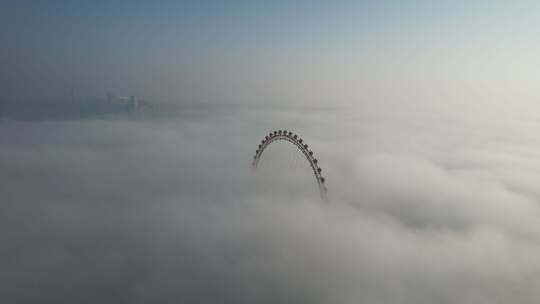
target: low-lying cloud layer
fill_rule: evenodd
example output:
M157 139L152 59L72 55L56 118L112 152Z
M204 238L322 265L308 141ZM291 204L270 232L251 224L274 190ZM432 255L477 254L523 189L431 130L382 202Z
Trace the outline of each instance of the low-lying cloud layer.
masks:
M536 303L540 295L540 181L540 120L509 115L454 115L448 112L406 110L389 112L346 109L278 109L262 114L252 109L214 112L210 107L207 114L193 119L92 120L53 122L26 122L4 121L0 123L0 242L0 303L436 303ZM330 203L326 205L317 200L317 188L307 166L292 146L278 145L267 151L257 172L252 171L249 164L259 141L269 130L283 128L296 131L306 139L319 159L328 181Z

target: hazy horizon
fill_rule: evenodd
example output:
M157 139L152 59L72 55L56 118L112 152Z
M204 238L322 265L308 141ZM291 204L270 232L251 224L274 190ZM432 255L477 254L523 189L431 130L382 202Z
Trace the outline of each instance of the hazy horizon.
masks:
M71 88L77 88L81 96L103 96L108 91L138 96L160 102L195 103L199 102L257 104L277 103L288 104L354 104L366 102L387 102L452 104L481 103L538 105L539 61L537 54L540 48L536 33L540 23L537 13L540 7L536 1L522 1L518 4L501 1L443 1L435 4L421 1L341 1L329 3L322 1L235 1L226 3L207 1L162 1L158 3L143 1L95 1L90 4L79 4L68 1L45 3L34 1L4 1L2 5L0 37L3 46L0 57L3 66L0 86L1 100L53 99L70 96Z

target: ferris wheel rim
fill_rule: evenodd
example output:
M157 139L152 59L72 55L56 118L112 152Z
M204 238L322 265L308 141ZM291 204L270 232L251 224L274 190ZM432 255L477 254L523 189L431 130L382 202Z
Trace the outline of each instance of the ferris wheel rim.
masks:
M327 200L327 189L325 185L325 179L322 175L322 168L319 166L318 161L314 156L313 152L300 136L290 131L284 130L275 130L265 136L259 145L252 163L252 167L256 169L263 153L270 144L277 141L286 141L296 146L305 157L309 163L315 177L318 186L321 199L326 202Z

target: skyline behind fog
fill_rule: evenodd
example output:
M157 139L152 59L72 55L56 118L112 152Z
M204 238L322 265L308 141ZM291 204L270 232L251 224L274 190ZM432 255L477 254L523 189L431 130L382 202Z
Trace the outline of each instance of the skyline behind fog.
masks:
M1 51L0 97L2 101L56 100L70 96L71 88L77 88L81 96L99 97L110 91L120 94L140 96L158 102L187 103L295 104L306 105L398 103L440 105L455 104L462 108L471 103L487 106L512 104L538 109L539 58L540 42L536 39L540 21L537 14L540 4L534 1L523 1L518 4L501 1L442 1L435 4L421 1L343 1L337 2L299 1L292 4L285 1L236 1L224 3L208 1L163 1L159 3L140 1L93 1L90 5L56 0L54 4L31 1L2 1L0 34L3 47Z

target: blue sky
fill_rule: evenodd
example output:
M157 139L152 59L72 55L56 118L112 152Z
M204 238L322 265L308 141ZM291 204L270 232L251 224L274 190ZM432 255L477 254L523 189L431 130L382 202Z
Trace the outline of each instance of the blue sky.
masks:
M0 58L4 67L2 75L4 98L60 97L74 87L89 96L101 96L107 90L140 95L150 99L179 102L278 102L323 103L327 100L351 101L368 99L429 98L437 94L444 100L460 99L464 96L448 96L448 92L467 87L480 88L470 94L486 99L496 95L519 95L528 99L539 95L534 86L539 79L537 54L539 50L540 5L533 2L468 1L249 1L4 1L1 5L2 28L0 32L4 46ZM398 93L388 95L388 87Z

